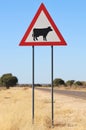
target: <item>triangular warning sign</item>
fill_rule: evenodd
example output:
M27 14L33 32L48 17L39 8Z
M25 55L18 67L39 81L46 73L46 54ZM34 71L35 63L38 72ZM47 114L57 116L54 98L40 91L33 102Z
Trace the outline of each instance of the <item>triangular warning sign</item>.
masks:
M52 46L57 45L55 46L67 45L63 37L58 29L50 15L47 10L43 3L42 3L39 8L36 14L27 30L21 41L19 45L22 46Z

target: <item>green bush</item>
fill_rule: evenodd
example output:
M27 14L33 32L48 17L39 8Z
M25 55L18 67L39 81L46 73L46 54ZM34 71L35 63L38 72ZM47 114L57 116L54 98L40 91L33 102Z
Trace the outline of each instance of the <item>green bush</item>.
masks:
M2 86L6 86L6 88L9 88L11 86L15 86L16 85L18 81L17 77L11 75L13 74L10 73L2 75L1 80L2 81L0 81Z
M84 84L80 81L76 81L74 84L78 86L82 86Z
M0 77L0 86L2 86L2 82Z
M67 86L72 86L74 84L75 80L68 80L66 83Z
M53 83L55 86L64 85L65 85L64 79L63 81L61 78L57 78L55 79L54 79Z

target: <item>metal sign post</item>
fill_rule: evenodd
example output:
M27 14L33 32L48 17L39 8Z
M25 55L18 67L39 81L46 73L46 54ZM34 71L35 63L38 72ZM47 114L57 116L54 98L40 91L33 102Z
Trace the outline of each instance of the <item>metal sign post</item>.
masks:
M52 123L52 127L54 127L54 104L52 103L54 103L53 99L54 101L53 94L53 46L51 46L51 109L52 113L51 111L52 116L51 114Z
M32 124L34 124L34 46L32 46Z

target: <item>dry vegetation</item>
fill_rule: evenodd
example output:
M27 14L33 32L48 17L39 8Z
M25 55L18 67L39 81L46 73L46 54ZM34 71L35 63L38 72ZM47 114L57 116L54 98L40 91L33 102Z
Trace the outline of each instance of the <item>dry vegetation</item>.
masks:
M61 86L54 86L54 89L64 90L75 91L82 91L86 92L86 85L85 87L72 85L73 86L66 86L66 87L63 85L59 85Z
M31 95L32 93L31 88L26 88L28 87L22 88L18 88L18 87L16 88L11 88L8 90L0 90L0 130L49 130L53 129L51 127L51 97L49 93L36 90L35 93L35 123L36 124L32 125L31 116ZM55 126L54 126L53 130L85 130L86 128L86 102L85 100L77 99L61 95L60 96L59 94L54 96L54 106L55 110L54 121Z

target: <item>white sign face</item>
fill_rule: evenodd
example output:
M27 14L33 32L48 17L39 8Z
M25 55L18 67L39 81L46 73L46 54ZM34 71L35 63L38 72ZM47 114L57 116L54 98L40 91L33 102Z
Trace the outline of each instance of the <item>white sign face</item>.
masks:
M43 40L43 36L41 35L39 37L37 37L37 39L35 38L35 42L42 42L43 41L44 42L48 41L48 42L54 42L54 41L57 41L60 42L60 40L59 37L57 35L51 24L50 23L48 20L45 14L44 14L44 12L42 11L39 16L30 33L29 36L27 37L26 42L33 42L34 41L34 37L33 36L34 34L33 33L34 33L34 29L39 29L40 30L40 29L48 29L50 27L52 29L52 31L50 30L46 36L46 39L45 40ZM38 39L38 40L37 39Z

